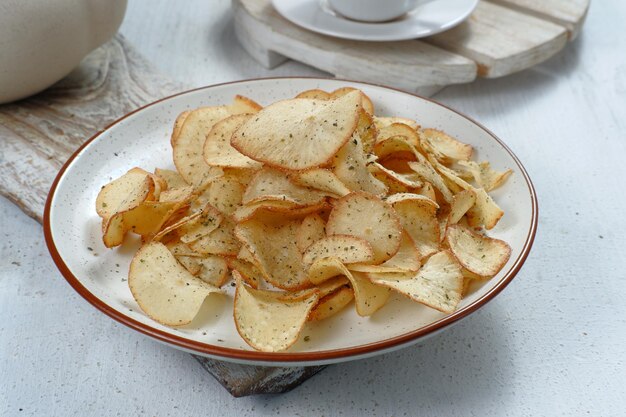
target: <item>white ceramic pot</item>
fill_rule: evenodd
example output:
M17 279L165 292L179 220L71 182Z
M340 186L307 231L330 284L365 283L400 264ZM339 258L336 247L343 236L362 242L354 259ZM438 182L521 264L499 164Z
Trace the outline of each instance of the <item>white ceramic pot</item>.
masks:
M0 103L11 102L34 94L50 86L71 72L88 53L108 40L115 34L121 24L126 8L127 0L2 0L0 4Z

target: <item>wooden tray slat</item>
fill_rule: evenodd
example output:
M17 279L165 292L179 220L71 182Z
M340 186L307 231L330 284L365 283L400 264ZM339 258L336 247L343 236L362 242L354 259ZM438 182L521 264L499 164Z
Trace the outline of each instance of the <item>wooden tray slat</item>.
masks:
M498 5L482 0L468 20L450 30L429 38L428 41L436 45L475 60L478 65L480 77L493 78L511 74L533 66L544 61L555 54L563 48L567 42L568 36L567 30L563 26Z
M551 21L567 28L571 40L575 39L579 34L586 17L590 4L589 0L490 0L495 2L525 13Z
M490 78L500 77L520 71L544 61L557 53L578 34L585 18L590 0L482 0L473 14L462 24L446 32L419 40L392 42L363 42L340 39L311 32L291 23L274 10L270 0L233 0L236 34L244 48L262 65L271 68L290 58L331 73L338 77L384 84L429 95L447 85L471 82L478 76Z

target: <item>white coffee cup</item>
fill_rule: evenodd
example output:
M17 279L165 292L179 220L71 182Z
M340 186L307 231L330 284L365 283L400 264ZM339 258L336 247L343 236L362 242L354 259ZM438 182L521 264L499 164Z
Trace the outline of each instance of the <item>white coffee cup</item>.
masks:
M418 0L328 0L331 7L340 14L350 19L367 22L382 22L395 19L403 15L416 7Z

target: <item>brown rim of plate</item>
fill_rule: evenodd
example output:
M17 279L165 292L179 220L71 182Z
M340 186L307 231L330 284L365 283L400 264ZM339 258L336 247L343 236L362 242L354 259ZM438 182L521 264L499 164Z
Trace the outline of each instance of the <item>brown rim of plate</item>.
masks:
M528 257L535 238L538 221L538 211L537 198L532 182L520 161L502 140L475 120L453 109L434 100L394 88L376 84L335 78L311 77L268 77L222 83L189 90L168 96L143 106L121 117L95 134L76 150L59 171L50 189L45 205L43 223L46 244L53 260L59 270L71 286L87 301L113 319L131 328L160 341L195 353L232 361L249 362L264 362L269 365L277 363L292 363L296 365L300 362L332 362L336 359L342 358L355 359L377 351L385 351L415 342L421 338L434 333L466 317L483 306L503 290L514 278ZM441 106L463 117L478 126L488 134L505 149L516 163L526 182L532 202L532 215L530 228L525 242L520 254L511 267L497 283L483 296L469 305L433 323L402 335L376 342L347 348L314 352L272 353L249 350L232 349L195 341L165 332L133 319L112 308L85 288L64 262L57 249L52 234L50 220L51 207L58 184L69 166L85 147L111 127L128 117L148 107L177 96L201 90L232 84L281 79L288 80L300 79L326 81L340 81L383 88L414 96Z

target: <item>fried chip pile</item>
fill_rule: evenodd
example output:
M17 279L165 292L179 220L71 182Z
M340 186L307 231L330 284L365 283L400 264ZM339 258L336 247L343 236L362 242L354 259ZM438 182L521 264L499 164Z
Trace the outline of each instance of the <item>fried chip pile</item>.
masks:
M508 261L512 250L506 242L486 236L485 231L494 228L504 213L488 192L503 185L513 171L498 172L487 162L472 161L473 148L442 131L419 126L417 122L403 117L376 117L374 104L362 91L347 87L330 92L313 89L264 107L245 97L237 95L232 104L184 111L175 121L171 139L174 170L158 168L152 173L136 167L103 187L96 200L96 212L102 219L103 242L109 249L123 244L127 232L141 236L143 244L131 262L128 283L135 299L146 315L166 326L182 326L191 323L210 293L226 293L221 287L232 280L235 291L233 317L239 335L254 349L267 352L285 351L297 341L307 321L321 321L333 316L353 302L358 316L370 316L385 305L393 291L446 314L456 311L470 280L486 280L496 275Z

